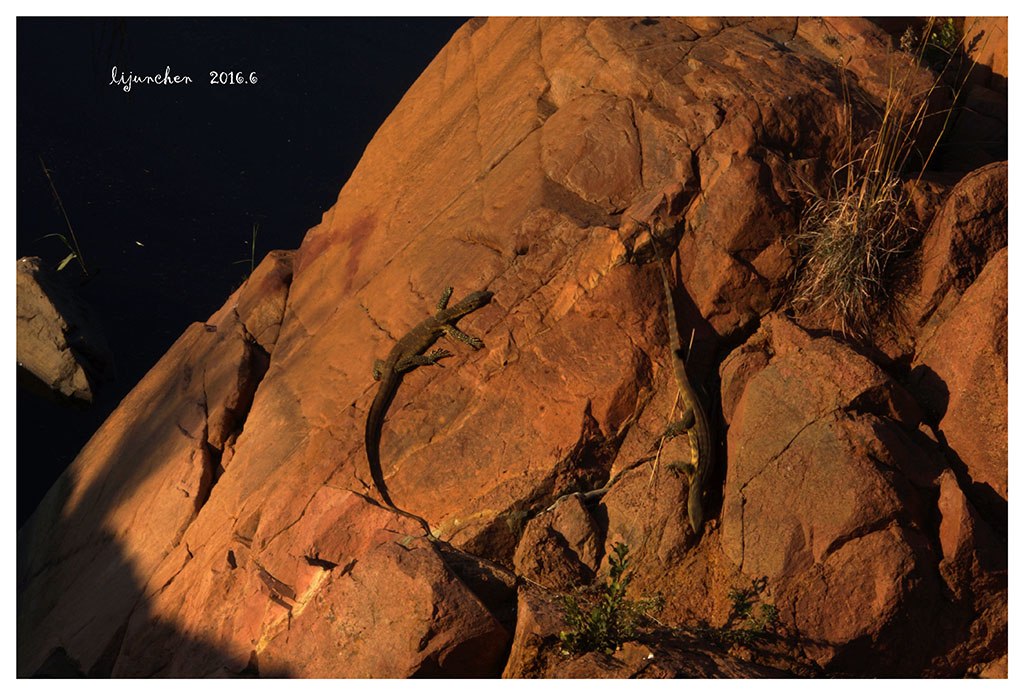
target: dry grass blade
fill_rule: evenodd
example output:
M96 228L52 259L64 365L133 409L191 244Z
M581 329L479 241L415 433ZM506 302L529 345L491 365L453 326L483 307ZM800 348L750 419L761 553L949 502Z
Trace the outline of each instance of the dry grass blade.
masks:
M798 233L793 237L804 263L794 302L797 308L808 314L824 314L832 317L832 328L851 335L867 334L873 319L890 298L884 278L892 262L905 248L909 239L909 229L900 222L900 199L896 180L892 179L879 186L862 182L847 195L818 198L805 210Z

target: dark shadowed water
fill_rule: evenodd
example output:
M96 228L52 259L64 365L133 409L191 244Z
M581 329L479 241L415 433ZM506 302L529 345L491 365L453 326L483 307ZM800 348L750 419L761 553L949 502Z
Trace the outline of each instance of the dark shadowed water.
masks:
M78 240L89 278L72 262L61 273L93 310L115 356L117 380L102 387L96 403L84 412L51 403L19 387L17 397L17 514L19 527L102 421L191 322L208 318L249 273L253 227L258 224L256 262L272 248L297 248L307 231L331 205L374 133L417 77L465 20L456 18L294 19L21 19L17 20L17 255L38 255L54 267L68 254L61 240L42 236L68 230L39 161L44 160ZM191 84L133 84L127 93L122 84L127 74L191 76ZM210 72L241 74L247 84L211 84ZM111 85L114 66L119 80Z

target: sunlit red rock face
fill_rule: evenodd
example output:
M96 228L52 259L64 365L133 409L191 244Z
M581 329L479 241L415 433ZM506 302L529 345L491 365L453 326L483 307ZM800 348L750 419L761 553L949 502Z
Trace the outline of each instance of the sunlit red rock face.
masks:
M907 323L887 328L880 350L802 323L778 309L794 263L782 236L798 223L801 181L824 183L841 160L845 139L871 131L868 108L849 126L840 75L869 97L885 96L892 38L866 20L569 19L471 20L456 34L383 124L333 206L294 253L273 253L214 316L191 327L103 425L19 534L18 667L20 675L397 677L416 676L682 676L1006 674L1006 164L991 164L954 185L936 182L917 200L923 252L907 300ZM673 269L680 329L694 332L689 371L709 399L720 463L705 534L695 539L686 521L687 481L663 464L689 455L684 438L669 441L658 459L648 458L675 402L660 276L643 258L647 224L683 232ZM380 445L384 476L395 504L426 519L446 543L426 542L415 522L378 505L364 454L363 427L376 390L370 366L427 315L447 284L456 299L486 286L494 299L458 325L486 343L480 351L441 339L455 356L408 373L388 413ZM636 595L662 594L661 628L612 656L559 656L556 633L566 628L553 591L606 572L608 547L628 542ZM756 581L778 612L777 636L756 648L727 649L708 637L730 617L730 590ZM559 495L596 487L624 472L596 508Z

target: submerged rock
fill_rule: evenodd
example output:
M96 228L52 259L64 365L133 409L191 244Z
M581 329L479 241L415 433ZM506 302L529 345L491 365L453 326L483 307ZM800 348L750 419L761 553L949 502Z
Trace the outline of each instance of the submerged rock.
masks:
M81 404L91 404L96 388L114 375L113 357L101 332L82 301L54 274L46 270L38 257L25 257L17 260L17 360L19 371L24 370L27 379L63 398Z

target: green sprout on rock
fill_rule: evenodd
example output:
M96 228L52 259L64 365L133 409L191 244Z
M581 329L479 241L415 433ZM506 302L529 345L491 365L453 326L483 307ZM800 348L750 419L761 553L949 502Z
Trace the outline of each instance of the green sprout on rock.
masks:
M598 651L610 654L620 648L623 643L636 635L638 626L645 613L659 610L664 606L661 597L630 600L626 596L633 572L629 569L628 546L622 542L613 546L608 583L598 589L599 597L584 608L578 595L564 596L563 601L566 621L571 629L560 632L559 637L564 653L577 654Z

